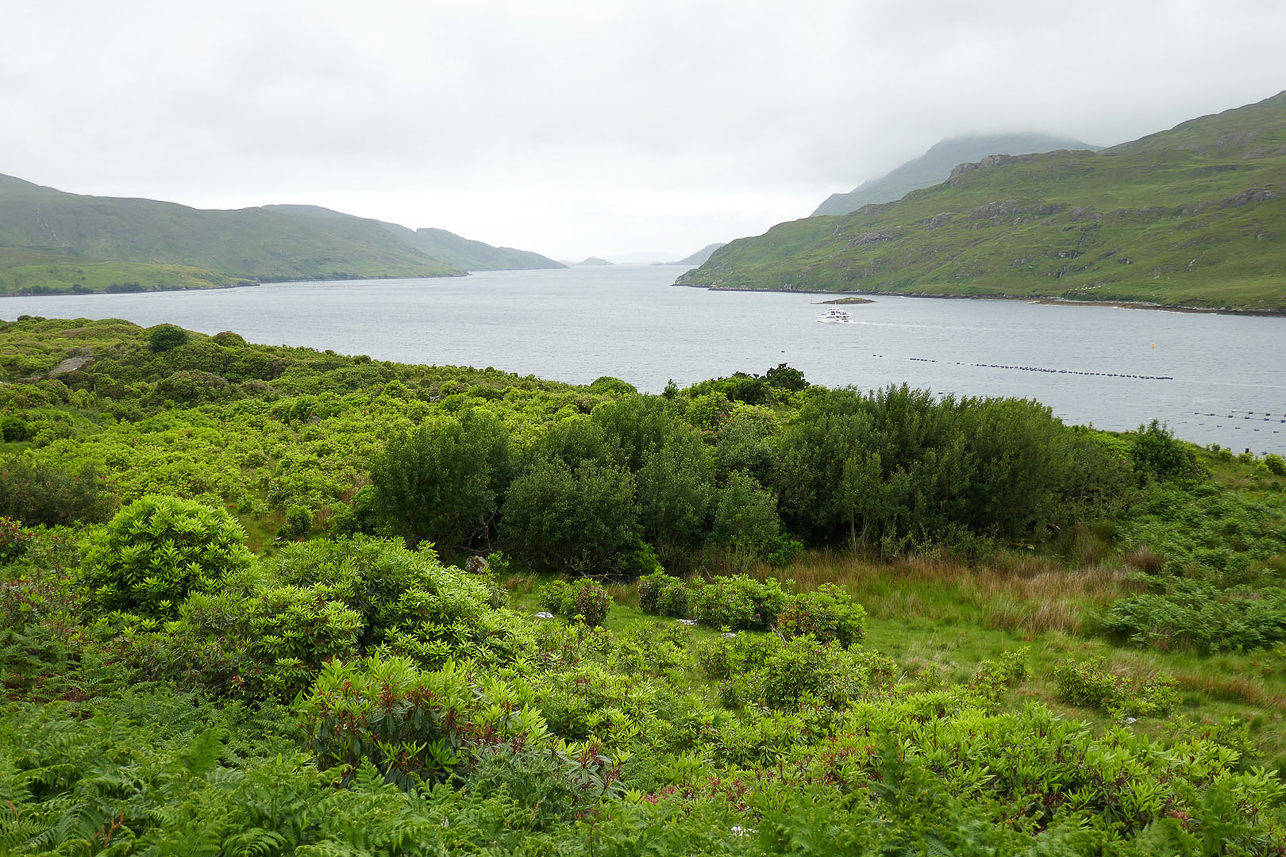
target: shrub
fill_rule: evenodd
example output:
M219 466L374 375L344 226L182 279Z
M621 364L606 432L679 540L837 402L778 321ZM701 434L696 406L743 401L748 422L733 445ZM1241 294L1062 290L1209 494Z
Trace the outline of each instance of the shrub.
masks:
M95 469L89 464L74 472L57 465L39 462L27 456L16 455L0 458L0 515L19 520L28 526L69 524L77 521L94 522L105 520L115 507L116 498L103 490L98 481Z
M304 587L276 584L253 573L225 583L216 593L192 593L180 609L180 618L156 633L127 635L120 643L122 657L149 678L166 680L210 693L259 700L288 701L311 685L323 664L333 658L353 658L362 624L360 615L333 597L327 587Z
M189 332L183 328L170 324L162 324L149 329L148 334L149 346L154 353L162 353L179 347L187 343L189 339Z
M690 592L684 582L661 571L658 571L640 578L638 588L639 607L645 613L676 618L687 618L689 614L690 600Z
M744 575L717 579L694 590L691 595L691 616L704 626L734 630L768 630L776 624L778 615L787 602L788 597L775 580L763 584Z
M1177 579L1167 583L1164 592L1149 592L1121 599L1113 603L1100 621L1100 629L1109 636L1162 650L1187 649L1205 654L1222 651L1249 651L1271 647L1286 640L1286 590L1278 587L1266 587L1252 592L1224 591L1200 582Z
M322 770L340 766L348 780L364 760L371 762L388 781L408 789L420 781L440 784L471 767L479 750L508 744L513 751L547 741L548 731L539 712L529 706L532 701L498 679L449 661L436 671L422 671L408 659L374 657L351 665L333 661L324 666L309 695L296 707L304 721L309 746Z
M521 655L529 644L526 630L513 612L495 607L488 583L461 570L443 566L431 549L409 550L402 541L360 537L290 543L271 559L271 566L281 584L308 587L325 587L326 595L358 613L362 620L358 646L365 652L381 646L397 654L410 657L426 667L465 657L484 663L508 662Z
M313 515L310 508L301 504L292 504L287 508L283 518L283 522L278 532L278 537L286 539L298 539L304 537L309 532L313 525Z
M82 581L92 605L102 611L124 611L154 618L172 618L190 592L212 591L227 574L247 568L254 559L243 543L246 536L240 525L228 512L188 500L150 494L122 509L90 543L82 569Z
M1274 453L1269 453L1263 457L1262 463L1267 470L1272 474L1276 476L1286 476L1286 460L1281 455Z
M1195 467L1195 458L1183 442L1174 438L1169 430L1154 419L1146 427L1141 425L1132 438L1129 447L1128 454L1139 482L1162 481L1191 475Z
M1178 704L1179 698L1173 677L1164 676L1142 681L1130 681L1109 671L1103 659L1098 658L1083 662L1070 659L1054 667L1054 676L1060 699L1068 704L1099 709L1115 717L1128 717L1160 716L1170 713Z
M6 442L19 442L31 439L32 432L28 424L22 418L12 415L7 415L0 419L0 437Z
M720 681L720 699L732 709L755 703L777 709L790 709L806 703L843 707L868 688L891 684L895 673L895 664L885 656L823 644L807 635L784 641L777 637L739 634L730 639L721 639L697 651L698 662L709 677Z
M1026 648L1015 651L1005 652L996 660L987 659L982 661L976 669L972 685L986 698L997 699L1003 689L1016 685L1030 676L1027 660Z
M563 581L553 581L542 587L539 596L541 605L550 612L569 618L580 618L588 626L600 626L604 623L613 603L612 598L601 585L590 579L581 579L569 584Z
M26 554L34 533L22 527L21 523L6 517L0 517L0 563L8 563Z
M503 539L533 559L555 567L568 567L581 574L598 568L616 570L628 564L639 542L635 479L627 468L587 458L573 467L557 456L537 459L528 470L514 480L505 499L502 512L501 533Z
M796 595L789 600L779 615L776 628L783 638L788 640L799 636L810 635L822 643L836 642L845 649L863 640L865 630L864 621L866 613L862 606L853 602L849 593L832 584L822 584L817 590Z

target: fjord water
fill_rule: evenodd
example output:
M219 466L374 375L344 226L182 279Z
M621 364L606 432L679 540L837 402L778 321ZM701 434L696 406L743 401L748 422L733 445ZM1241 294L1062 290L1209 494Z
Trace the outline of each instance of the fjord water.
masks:
M1286 318L1221 315L1008 301L880 297L868 304L848 306L850 324L815 324L826 296L794 293L716 292L670 285L683 268L668 265L477 273L464 278L275 284L228 290L0 299L0 317L11 320L22 314L69 318L123 318L145 326L167 322L209 334L232 329L253 342L304 346L409 363L473 365L582 384L607 374L629 381L645 392L659 392L670 378L682 385L739 371L760 372L785 361L814 382L866 390L903 382L944 394L1037 398L1066 421L1122 431L1156 417L1185 439L1241 450L1286 452Z

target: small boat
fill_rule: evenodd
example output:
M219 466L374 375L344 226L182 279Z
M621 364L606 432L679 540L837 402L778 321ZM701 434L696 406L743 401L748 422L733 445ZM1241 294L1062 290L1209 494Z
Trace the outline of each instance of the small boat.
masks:
M851 319L849 313L844 310L836 308L831 308L815 318L815 321L821 323L850 323Z

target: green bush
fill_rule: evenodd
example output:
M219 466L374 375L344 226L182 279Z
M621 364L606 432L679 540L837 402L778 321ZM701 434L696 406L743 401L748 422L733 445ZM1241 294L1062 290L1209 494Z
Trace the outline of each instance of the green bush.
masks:
M528 631L513 612L495 607L488 583L456 568L444 566L427 546L412 552L401 541L359 536L332 540L315 540L287 545L266 563L280 584L320 589L362 617L358 645L366 653L380 646L430 667L458 658L470 658L481 663L506 663L520 657L529 647Z
M775 636L739 634L706 645L697 654L698 662L709 677L719 681L720 700L727 706L736 709L751 705L762 705L776 709L794 709L803 704L819 704L842 709L869 688L891 684L895 674L895 664L885 656L823 644L807 634L785 641Z
M590 579L581 579L572 583L556 580L547 584L540 590L539 599L542 606L548 611L570 619L579 617L589 626L602 626L613 604L612 598L602 586Z
M1167 650L1186 649L1205 654L1223 651L1250 651L1269 648L1286 640L1286 589L1270 587L1248 591L1237 589L1221 591L1208 584L1180 579L1165 582L1163 591L1143 593L1121 599L1113 603L1099 620L1100 630L1109 636L1138 645Z
M862 606L853 602L850 594L833 584L822 584L816 591L797 594L789 600L779 614L776 627L783 638L789 640L797 636L810 635L822 643L836 642L845 649L863 640L865 630L865 611Z
M303 587L277 584L252 572L224 582L217 592L191 594L180 610L180 616L157 633L128 635L118 644L124 659L148 678L164 680L212 694L259 700L288 701L310 686L324 663L334 658L349 659L355 655L362 625L360 615L333 597L326 587Z
M22 455L0 457L0 515L19 520L28 526L44 525L51 526L76 522L99 522L109 517L116 505L116 498L103 489L93 466L86 464L78 471L72 471L58 465L44 463Z
M0 437L6 442L18 442L30 440L33 434L27 422L19 417L12 415L7 415L0 419Z
M514 550L548 566L567 568L579 573L619 570L637 548L639 541L635 478L626 468L592 459L584 460L573 467L558 457L539 459L512 483L502 509L501 536Z
M730 577L718 578L694 589L691 595L691 614L700 624L714 628L726 628L730 630L768 630L776 624L780 612L788 601L789 597L775 580L761 583L742 574Z
M422 671L408 659L375 657L355 663L332 661L323 667L310 693L296 706L307 731L308 745L323 770L339 766L348 780L365 759L374 765L386 780L407 789L422 781L428 783L446 782L473 766L478 751L508 744L511 749L547 743L548 730L540 713L531 706L532 699L496 678L449 661L436 671Z
M0 516L0 563L8 563L19 558L26 553L34 534L29 530L23 527L21 523L10 518Z
M102 612L121 611L153 618L172 618L189 593L213 591L226 575L248 568L253 558L244 544L245 534L238 522L226 511L188 500L159 495L148 495L123 508L91 542L87 549L81 580L92 606Z
M179 347L187 343L189 339L189 332L183 328L170 324L161 324L149 329L148 334L148 342L151 349L154 353L162 353Z
M1191 475L1195 470L1195 457L1185 443L1173 437L1172 432L1154 419L1146 426L1140 425L1130 441L1128 454L1140 483L1152 481L1164 481Z
M1082 662L1070 659L1059 664L1053 669L1060 699L1068 704L1099 709L1115 717L1163 716L1173 711L1179 701L1174 678L1164 676L1142 681L1130 681L1109 671L1104 660L1100 658Z
M1279 476L1286 476L1286 460L1281 455L1274 453L1269 453L1263 457L1262 462L1264 466L1272 475Z
M645 613L676 618L685 618L689 617L690 599L690 591L683 581L673 577L661 570L639 578L638 591L639 608Z

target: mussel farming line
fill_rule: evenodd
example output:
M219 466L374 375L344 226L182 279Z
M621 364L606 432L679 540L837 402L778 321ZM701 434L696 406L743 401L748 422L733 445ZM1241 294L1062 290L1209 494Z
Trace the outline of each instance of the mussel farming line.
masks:
M935 359L912 357L910 361L932 363L953 363L953 365L1009 370L1036 372L1044 373L1119 378L1142 380L1171 381L1175 379L1171 376L1159 376L1090 371L996 364L968 363L957 361L939 361Z

